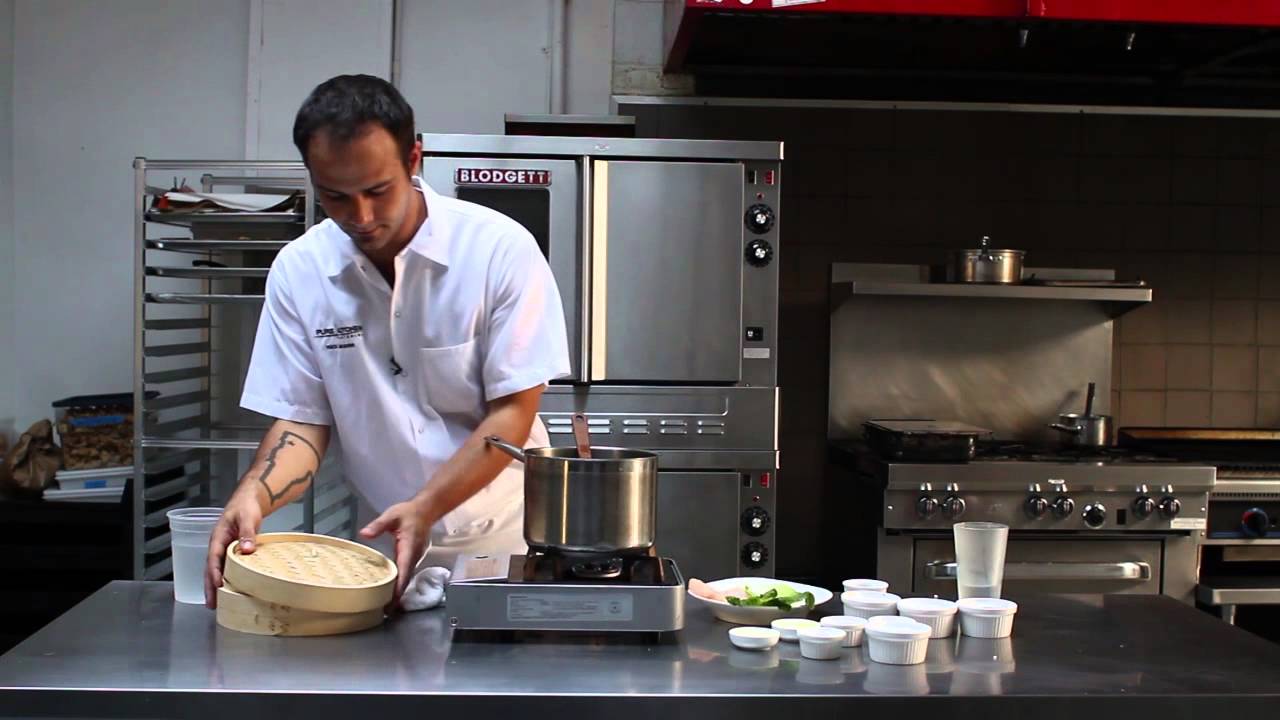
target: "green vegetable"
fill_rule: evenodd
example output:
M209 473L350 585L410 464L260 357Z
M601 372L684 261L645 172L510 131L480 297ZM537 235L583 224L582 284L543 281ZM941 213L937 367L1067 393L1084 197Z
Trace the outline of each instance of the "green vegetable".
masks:
M726 600L732 605L742 607L773 607L789 611L797 602L804 601L806 610L811 610L816 603L812 592L799 592L785 585L780 585L758 594L753 592L749 587L744 587L745 597L728 596Z

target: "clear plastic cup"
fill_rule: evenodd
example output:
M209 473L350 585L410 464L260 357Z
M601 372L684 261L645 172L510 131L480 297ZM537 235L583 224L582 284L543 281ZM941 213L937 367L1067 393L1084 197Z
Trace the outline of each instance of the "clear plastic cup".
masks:
M204 604L204 572L211 533L222 513L222 509L214 507L190 507L171 510L167 513L170 529L175 601L183 603Z
M1008 525L986 522L964 522L953 525L957 572L958 598L999 598L1001 594L1007 542Z

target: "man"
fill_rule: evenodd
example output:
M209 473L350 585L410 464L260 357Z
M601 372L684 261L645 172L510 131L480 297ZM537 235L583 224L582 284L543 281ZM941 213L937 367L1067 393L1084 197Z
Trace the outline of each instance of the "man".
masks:
M503 453L488 448L483 438L494 434L517 444L550 444L536 412L545 383L570 372L563 312L552 274L531 235L517 223L487 208L436 194L416 175L422 155L409 105L390 83L371 76L338 76L316 87L297 113L293 134L327 218L284 248L273 263L252 358L241 401L242 407L276 418L260 444L254 462L227 503L211 539L206 576L206 603L214 607L227 545L238 538L240 552L250 552L263 517L301 496L313 478L334 432L341 442L345 474L362 501L379 514L359 532L367 542L389 533L398 570L397 602L425 551L428 564L450 566L459 553L522 553L522 471Z

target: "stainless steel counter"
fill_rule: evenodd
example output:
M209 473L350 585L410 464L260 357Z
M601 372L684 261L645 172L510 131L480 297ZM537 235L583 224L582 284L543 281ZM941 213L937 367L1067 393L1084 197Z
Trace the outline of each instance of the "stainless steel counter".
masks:
M1167 712L1179 717L1273 710L1280 694L1280 648L1168 598L1145 596L1042 596L1022 598L1014 638L1002 641L961 638L933 641L925 665L901 667L872 664L861 647L831 662L803 660L792 645L761 654L732 649L723 623L715 622L701 606L689 605L686 628L674 644L650 645L595 641L454 642L442 610L410 614L366 633L342 637L285 639L244 635L217 628L212 613L199 606L174 605L169 584L117 582L109 585L0 659L0 715L11 717L178 717L247 720L256 717L415 717L522 717L579 717L607 714L611 720L639 717L763 717L767 714L858 712L858 718L903 717L903 696L918 695L907 716L927 711L985 717L1132 717Z

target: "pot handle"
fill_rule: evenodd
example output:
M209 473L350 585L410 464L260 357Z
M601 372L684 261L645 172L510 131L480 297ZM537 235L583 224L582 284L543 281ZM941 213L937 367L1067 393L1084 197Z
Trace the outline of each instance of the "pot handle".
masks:
M1074 434L1078 434L1084 431L1084 427L1079 425L1073 426L1068 426L1058 423L1053 423L1048 426L1059 431Z
M522 449L504 441L496 435L484 438L488 444L499 449L522 463L526 461L526 456Z

